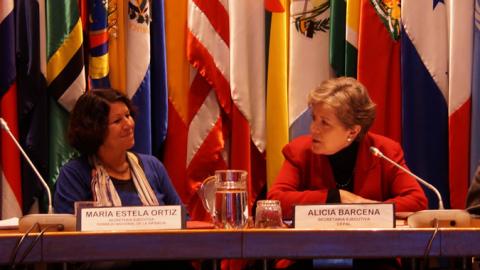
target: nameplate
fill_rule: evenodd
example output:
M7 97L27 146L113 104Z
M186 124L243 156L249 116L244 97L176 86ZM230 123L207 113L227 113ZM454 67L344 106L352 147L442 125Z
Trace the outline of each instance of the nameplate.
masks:
M180 229L185 228L185 212L183 207L179 205L171 205L167 206L140 206L118 207L88 207L78 208L76 212L77 216L77 230L82 231L100 231L123 230L147 230L170 229Z
M294 209L294 227L306 229L341 229L364 228L394 228L395 224L394 205L390 203L374 203L372 204L333 204L311 205L296 205Z

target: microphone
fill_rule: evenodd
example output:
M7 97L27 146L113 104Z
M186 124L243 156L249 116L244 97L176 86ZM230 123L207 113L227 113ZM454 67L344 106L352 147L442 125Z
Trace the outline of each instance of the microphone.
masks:
M444 209L442 197L439 190L425 180L421 178L389 158L382 153L378 148L371 146L370 151L373 155L385 160L409 175L415 178L419 182L435 193L438 199L438 210L422 210L408 216L407 222L410 227L437 227L435 226L444 227L470 227L470 215L465 210L455 209Z
M436 195L438 199L438 208L442 210L444 209L443 201L440 192L432 185L418 176L401 166L389 158L384 155L378 148L371 146L370 149L371 153L375 156L385 159L393 165L405 172L416 179L418 181L429 189L433 191Z
M38 231L46 227L52 227L47 230L56 230L60 231L67 230L75 230L76 223L75 216L71 214L53 214L52 199L50 188L28 156L15 137L10 130L6 121L0 116L0 126L9 136L15 144L17 148L21 153L40 181L47 193L48 201L48 214L34 214L26 215L20 218L19 223L19 231L24 232L28 230L34 223L39 225Z

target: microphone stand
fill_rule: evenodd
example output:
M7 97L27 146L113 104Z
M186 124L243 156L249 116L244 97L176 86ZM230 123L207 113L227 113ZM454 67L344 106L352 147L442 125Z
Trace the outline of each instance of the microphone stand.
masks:
M15 137L10 130L7 123L4 119L0 117L0 125L2 129L6 131L6 132L13 141L18 149L21 153L40 181L42 185L47 192L48 202L48 214L31 214L23 216L19 220L19 232L25 232L31 228L35 224L39 225L36 231L39 231L47 227L50 227L46 230L51 231L62 231L67 230L71 231L75 230L76 226L76 219L74 215L70 214L54 214L52 203L52 198L50 188L21 146Z
M441 227L469 227L471 218L470 215L467 211L458 209L445 209L441 195L437 188L418 176L408 170L386 156L377 148L372 146L370 150L373 155L383 159L413 177L419 182L435 193L438 199L439 210L422 210L414 213L408 216L407 222L410 227L422 228Z

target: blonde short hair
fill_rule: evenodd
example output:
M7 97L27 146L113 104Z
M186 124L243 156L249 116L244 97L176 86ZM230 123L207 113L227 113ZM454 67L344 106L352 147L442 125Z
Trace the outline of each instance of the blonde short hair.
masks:
M325 81L318 87L311 91L308 97L308 104L310 108L316 105L327 105L334 109L336 117L348 128L352 128L354 125L358 125L362 128L356 139L361 139L367 133L375 118L376 112L376 105L371 100L365 87L359 82L356 79L348 77L341 77L337 78L331 79Z

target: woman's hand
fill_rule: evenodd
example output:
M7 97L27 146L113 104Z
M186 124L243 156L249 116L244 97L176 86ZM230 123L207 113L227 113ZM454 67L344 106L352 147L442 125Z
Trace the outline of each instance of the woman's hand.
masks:
M340 189L339 191L341 204L342 203L378 203L378 201L367 199L350 192L345 190Z

